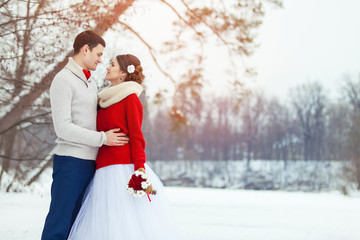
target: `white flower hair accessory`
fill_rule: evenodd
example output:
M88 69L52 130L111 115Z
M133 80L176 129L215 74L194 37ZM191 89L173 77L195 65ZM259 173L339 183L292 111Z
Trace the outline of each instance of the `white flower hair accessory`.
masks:
M135 66L133 65L129 65L127 68L127 72L131 74L132 73L135 71Z

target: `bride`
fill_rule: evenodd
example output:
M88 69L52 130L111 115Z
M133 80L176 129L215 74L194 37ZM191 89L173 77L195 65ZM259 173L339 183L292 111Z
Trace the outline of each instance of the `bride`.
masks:
M169 210L162 183L156 175L145 162L145 141L141 130L143 110L142 105L138 97L142 91L141 83L144 79L143 70L137 57L130 54L116 56L107 68L107 73L105 79L111 82L111 86L105 89L99 93L100 103L100 109L97 116L97 131L106 131L116 127L129 136L129 144L117 147L101 146L96 161L96 172L87 190L80 210L70 232L69 240L148 240L173 240L180 239L179 233L169 216ZM147 197L136 198L127 190L126 185L135 170L145 173L152 180L152 186L147 187L146 193L151 194L153 186L157 193L151 196L151 203Z

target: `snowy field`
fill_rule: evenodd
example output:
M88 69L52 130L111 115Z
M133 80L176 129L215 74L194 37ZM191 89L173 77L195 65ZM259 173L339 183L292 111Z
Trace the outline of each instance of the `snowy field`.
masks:
M167 187L167 193L172 204L177 222L185 240L360 240L359 220L360 216L360 196L345 197L337 193L309 193L272 191L232 190ZM49 193L8 193L0 192L0 240L39 240L44 220L48 209L50 198Z

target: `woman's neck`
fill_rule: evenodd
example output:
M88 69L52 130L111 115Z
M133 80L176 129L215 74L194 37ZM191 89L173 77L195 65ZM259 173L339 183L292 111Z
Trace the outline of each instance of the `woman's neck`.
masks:
M111 81L111 86L115 86L119 84L125 82L123 81L119 79L120 80L117 80Z

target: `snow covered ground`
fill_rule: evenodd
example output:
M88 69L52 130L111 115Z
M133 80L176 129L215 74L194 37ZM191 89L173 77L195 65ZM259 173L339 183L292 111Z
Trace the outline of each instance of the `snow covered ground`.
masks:
M175 217L184 236L184 240L360 240L359 220L360 216L360 196L345 197L337 193L313 193L269 191L235 190L212 189L167 187L168 196L173 206ZM8 193L0 192L0 240L39 240L44 220L48 209L50 198L48 193L31 192L25 193Z

